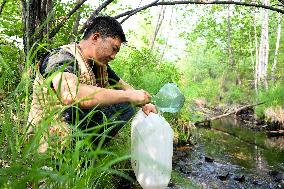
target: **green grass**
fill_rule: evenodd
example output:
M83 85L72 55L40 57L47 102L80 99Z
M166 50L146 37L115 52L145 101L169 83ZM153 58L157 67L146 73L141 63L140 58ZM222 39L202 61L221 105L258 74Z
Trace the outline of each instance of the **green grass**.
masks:
M259 102L265 102L265 105L259 106L256 107L256 115L261 118L265 117L264 116L265 109L268 107L279 107L277 106L283 107L284 105L284 92L283 94L284 88L284 82L282 81L278 82L277 82L274 84L270 83L270 87L268 91L264 90L260 90L256 96L256 98L258 101Z
M1 153L0 154L1 165L0 174L0 188L21 188L46 186L48 188L92 188L102 184L104 180L112 175L118 175L118 177L127 177L122 170L115 169L115 165L130 158L129 153L121 153L125 147L108 149L100 145L94 147L89 140L92 135L86 135L76 128L72 128L72 135L68 136L63 146L54 144L60 143L60 138L50 137L48 143L52 144L44 154L37 153L41 136L46 135L46 130L48 123L52 123L52 116L45 121L41 126L35 130L34 135L27 141L27 130L25 126L27 123L25 113L25 109L22 108L23 104L16 100L16 95L9 100L2 101L1 115L0 146Z
M1 90L5 94L0 103L0 188L36 188L40 187L51 188L93 188L99 185L104 188L102 181L111 176L109 175L116 175L119 177L128 177L123 171L115 169L115 165L121 162L128 160L130 157L129 153L120 154L123 148L109 149L105 148L102 144L104 137L102 137L101 143L97 146L92 145L90 138L97 133L87 134L82 132L78 127L73 125L71 134L66 138L64 144L61 144L61 138L49 135L47 128L54 123L53 115L58 112L50 112L49 116L46 116L41 124L34 129L34 135L27 137L29 124L27 122L28 114L31 101L31 94L32 78L28 75L32 72L31 63L36 53L34 52L28 55L24 70L22 74L17 76L12 74L10 69L0 69L4 72L1 76ZM50 144L48 149L43 155L37 152L42 136L48 136L47 142ZM1 68L10 67L1 56L0 62ZM17 80L20 82L12 82ZM6 85L10 85L8 89ZM48 109L48 104L45 108Z

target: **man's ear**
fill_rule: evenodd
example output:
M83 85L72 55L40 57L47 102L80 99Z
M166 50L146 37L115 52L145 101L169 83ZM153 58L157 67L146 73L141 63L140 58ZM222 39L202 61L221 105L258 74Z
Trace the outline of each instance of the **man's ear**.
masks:
M101 34L99 33L93 33L91 37L92 41L95 42L99 39L98 38L102 37L101 36Z

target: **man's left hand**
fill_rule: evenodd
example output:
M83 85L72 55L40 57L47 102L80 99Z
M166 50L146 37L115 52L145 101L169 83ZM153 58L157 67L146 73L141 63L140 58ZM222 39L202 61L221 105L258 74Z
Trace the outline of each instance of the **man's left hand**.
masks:
M156 106L150 103L147 104L142 107L143 112L147 115L149 115L150 112L157 113L157 111Z

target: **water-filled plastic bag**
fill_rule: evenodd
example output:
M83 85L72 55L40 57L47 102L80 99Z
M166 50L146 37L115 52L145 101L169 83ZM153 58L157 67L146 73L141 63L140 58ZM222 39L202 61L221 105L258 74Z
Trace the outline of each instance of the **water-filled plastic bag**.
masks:
M143 189L162 189L166 188L170 180L171 176L172 165L173 145L173 131L169 124L162 116L157 114L151 113L147 116L142 110L139 110L132 122L131 129L131 164L137 179L139 183Z
M176 113L177 112L181 109L184 103L185 99L184 95L183 95L179 89L176 84L172 83L166 83L153 98L152 100L155 104L159 111L164 112Z

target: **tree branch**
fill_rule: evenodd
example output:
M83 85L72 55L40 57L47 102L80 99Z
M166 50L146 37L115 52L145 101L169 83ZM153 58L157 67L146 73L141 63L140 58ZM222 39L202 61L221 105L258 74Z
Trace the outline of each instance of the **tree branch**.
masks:
M76 37L78 33L79 21L80 23L81 17L81 12L79 11L78 10L74 25L73 26L72 33L69 38L70 43L71 42L74 42Z
M153 6L158 6L155 4L157 4L159 0L155 0L155 1L149 4L139 8L133 9L135 10L128 11L119 15L113 18L117 19L124 16L128 15L127 17L123 19L120 23L122 23L126 20L131 16L141 11Z
M163 2L159 2L159 0L155 0L155 1L147 5L128 11L125 12L114 17L116 19L126 16L121 22L122 23L130 17L135 14L146 9L154 6L167 5L198 4L233 4L243 6L254 7L266 9L278 12L282 14L284 14L284 10L270 6L268 6L260 4L241 2L227 1L214 1L208 2L194 1L175 1L169 2L165 1ZM47 38L51 39L58 33L61 28L65 23L87 0L80 0L77 4L62 20L51 32ZM79 33L83 33L86 28L90 23L91 25L91 20L96 16L106 7L112 2L115 0L107 0L101 4L88 19L84 24L82 28ZM1 13L1 9L4 5L7 0L4 0L0 8L0 15ZM279 0L280 3L283 3L283 0Z
M93 13L84 24L79 33L83 33L87 26L91 24L93 18L97 16L101 11L111 3L115 0L107 0L101 4Z
M117 19L126 16L128 16L122 20L121 23L122 23L131 16L141 11L154 6L167 5L173 5L192 4L197 4L195 5L201 4L210 5L208 4L215 5L228 4L232 4L240 6L244 6L261 8L270 10L278 12L282 14L284 14L284 10L270 6L262 5L263 4L249 3L244 2L226 1L210 1L206 2L198 1L176 1L168 2L166 1L162 2L158 2L158 0L142 7L127 11L114 17ZM282 0L280 0L278 1L282 2Z
M3 0L3 1L0 7L0 16L2 12L5 5L7 1L8 0Z
M55 29L52 30L48 37L50 39L51 39L58 33L61 28L65 23L72 15L73 14L83 5L81 4L83 4L88 0L80 0L76 5L62 20L55 28Z
M162 6L159 14L155 30L151 45L151 48L149 49L153 49L155 41L157 37L159 31L161 27L162 23L163 22L166 8L165 6Z

